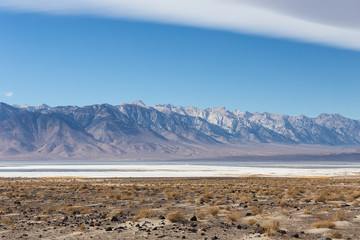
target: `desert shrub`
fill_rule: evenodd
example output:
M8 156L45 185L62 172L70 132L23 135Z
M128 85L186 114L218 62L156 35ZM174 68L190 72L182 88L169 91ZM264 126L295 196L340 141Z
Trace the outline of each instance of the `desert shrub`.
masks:
M180 192L176 191L168 191L166 192L165 193L166 197L169 199L178 199L180 198L182 194Z
M267 235L270 236L277 232L278 229L279 231L279 222L277 221L266 221L262 223L261 226L264 230Z
M14 222L11 218L7 217L3 217L0 222L2 224L6 226L8 226L14 224Z
M214 204L215 206L224 205L226 204L226 200L224 199L219 199L221 200L217 200Z
M40 217L40 221L47 221L49 218L49 216L47 215L41 215Z
M237 211L232 211L227 214L227 218L232 222L238 222L241 218L241 214Z
M304 214L311 215L313 214L313 208L310 206L306 206L305 209Z
M326 199L326 195L325 194L321 194L319 195L314 198L315 202L321 202L325 203Z
M79 214L80 212L80 207L68 206L67 208L66 206L65 212L69 214Z
M205 209L201 209L197 211L196 214L195 214L198 219L202 220L206 218L207 212Z
M119 216L123 214L124 210L122 208L118 208L114 210L110 213L110 217L117 216Z
M258 221L254 218L252 218L248 220L247 223L249 226L255 225L254 224Z
M334 201L341 201L345 200L345 196L341 193L336 193L334 194L333 194L327 197L327 200Z
M288 203L286 200L282 200L277 204L281 205L279 206L283 208L287 207Z
M257 215L262 213L262 209L258 207L253 206L251 209L251 211L253 215Z
M346 211L342 210L338 210L340 211L337 211L333 214L332 219L335 221L343 221L347 219L348 219L349 215Z
M133 221L137 221L142 218L150 218L154 216L155 214L153 209L145 208L141 209L140 208L138 212L132 219Z
M83 207L79 209L81 215L82 214L88 214L92 213L92 209L88 207Z
M342 234L338 231L332 231L329 233L329 237L331 238L338 239L342 238Z
M334 222L330 220L322 220L324 221L319 221L312 224L313 227L318 228L328 228L332 229L336 227L334 226L336 226Z
M78 231L81 232L85 232L85 224L81 224L78 228Z
M323 219L325 215L325 214L323 210L319 210L321 211L318 211L313 214L315 218L319 219Z
M167 219L172 222L184 222L185 220L185 215L183 211L179 210L173 210L166 216L166 220Z
M219 215L217 214L220 212L220 208L216 206L212 206L214 207L210 207L209 210L210 214L213 216Z
M197 199L197 204L201 203L202 202L206 202L213 198L213 194L209 193L207 193L201 196Z
M239 196L239 198L240 202L244 202L243 203L247 202L251 202L252 198L252 195L248 193L241 193Z
M351 194L354 199L356 199L360 197L360 191L356 191Z

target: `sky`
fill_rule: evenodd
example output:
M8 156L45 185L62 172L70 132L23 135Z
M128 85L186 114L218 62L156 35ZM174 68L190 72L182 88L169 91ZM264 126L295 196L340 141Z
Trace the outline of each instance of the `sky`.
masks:
M217 0L180 1L166 0L131 1L119 0L65 0L61 1L29 0L2 0L0 4L0 102L34 105L45 103L51 106L66 105L86 105L107 103L115 105L140 99L147 105L171 103L175 105L203 107L225 107L230 110L236 109L253 112L270 112L282 114L316 116L322 113L337 113L355 119L360 119L360 34L360 18L354 9L360 9L359 1L347 0L327 0L327 8L323 8L324 0L301 1L281 0L264 1L256 0L221 1Z

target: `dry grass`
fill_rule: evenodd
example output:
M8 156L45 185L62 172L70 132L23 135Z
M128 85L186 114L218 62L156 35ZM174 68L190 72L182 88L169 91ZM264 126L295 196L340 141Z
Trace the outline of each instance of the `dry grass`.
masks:
M262 213L262 209L258 207L254 206L251 208L251 211L254 216L258 215Z
M343 210L338 210L340 211L337 211L333 214L332 219L335 221L343 221L348 219L349 218L349 214L347 212Z
M252 218L248 220L247 223L250 227L251 226L255 224L256 222L257 224L257 220L254 218Z
M280 225L278 221L270 221L268 220L264 222L261 225L261 226L264 230L267 235L270 236L274 235L274 233L276 233L279 228Z
M332 238L337 239L341 239L342 238L342 234L338 231L332 231L329 233L329 237Z
M2 224L6 226L9 226L14 224L14 221L9 217L3 217L0 222Z
M227 214L227 218L232 222L236 222L240 221L240 220L242 217L241 213L237 211L231 211Z
M195 212L197 213L195 214L198 219L203 220L205 219L208 214L208 211L205 209L201 209Z
M307 221L314 222L313 227L335 228L335 221L347 221L354 223L352 216L359 215L360 178L331 178L325 179L315 178L311 179L291 178L270 178L247 177L243 178L185 179L178 178L124 179L0 179L0 203L1 225L10 229L14 226L18 229L25 229L21 225L25 221L35 220L36 227L43 228L49 225L57 224L66 216L70 217L67 223L75 227L71 230L76 231L76 226L85 222L91 222L93 218L99 218L103 225L129 221L138 221L144 218L152 218L156 219L168 212L167 219L172 222L186 222L185 213L192 217L195 212L197 217L202 222L197 226L205 225L211 228L213 224L221 221L233 226L242 219L243 214L250 213L256 217L249 219L247 223L252 232L260 222L266 227L268 235L275 234L276 224L272 222L266 224L262 219L270 219L274 216L279 217L279 224L285 228L290 229L289 225L296 222L299 215L307 214L306 219L303 223L309 225ZM111 222L112 216L116 216L119 222ZM85 224L86 229L92 228Z
M116 217L120 216L124 213L124 209L120 207L112 211L109 215L111 217L116 216Z
M145 208L141 208L143 209L139 209L138 213L132 218L133 221L137 221L143 218L150 218L154 216L155 214L153 209Z
M334 226L336 226L334 222L330 220L322 220L324 221L319 221L312 224L312 227L317 228L328 228L332 229L336 227Z
M81 224L78 228L77 230L80 232L85 232L86 228L85 229L85 224Z
M184 222L185 220L185 215L183 211L179 210L172 210L166 217L166 219L172 222Z
M216 206L225 205L226 205L226 200L225 199L222 199L215 201L214 205Z
M209 209L209 213L213 216L215 216L219 214L220 210L220 208L216 206L211 207Z

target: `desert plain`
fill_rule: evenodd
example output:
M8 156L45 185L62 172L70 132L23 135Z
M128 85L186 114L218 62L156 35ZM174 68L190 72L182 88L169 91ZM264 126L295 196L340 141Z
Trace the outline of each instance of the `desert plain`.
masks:
M0 178L0 239L192 239L212 240L217 239L231 240L236 239L301 239L312 240L341 239L360 239L360 177L300 177L296 178L286 177L239 177L207 178L39 178Z

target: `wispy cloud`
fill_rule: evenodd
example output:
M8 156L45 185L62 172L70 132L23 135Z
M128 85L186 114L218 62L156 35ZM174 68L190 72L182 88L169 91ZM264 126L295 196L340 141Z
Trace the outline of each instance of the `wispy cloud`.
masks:
M110 17L128 18L209 28L245 33L258 34L268 36L293 39L301 41L317 43L351 49L360 50L360 15L358 11L360 7L360 1L356 0L305 0L299 1L287 0L169 0L53 0L1 0L0 8L11 10L43 12L57 14L93 14Z
M12 92L6 92L5 95L7 97L11 97L15 94Z

